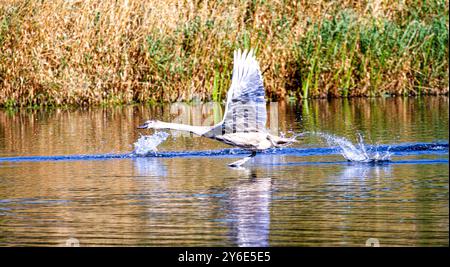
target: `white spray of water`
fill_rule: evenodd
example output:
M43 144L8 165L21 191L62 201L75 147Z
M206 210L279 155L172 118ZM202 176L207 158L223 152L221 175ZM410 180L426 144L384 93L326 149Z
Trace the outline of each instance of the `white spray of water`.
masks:
M326 141L328 145L336 147L343 157L349 161L370 163L371 162L383 162L391 160L392 153L388 151L381 153L376 149L370 149L368 150L361 135L359 135L359 140L356 146L346 138L319 132L304 132L299 134L295 134L289 138L293 139L307 135L311 135L321 137ZM142 136L134 143L134 149L133 154L140 156L145 156L151 154L156 154L157 150L157 146L163 142L168 138L169 134L165 132L156 132L152 135Z
M155 154L157 151L157 146L167 139L169 135L168 133L164 132L157 132L152 135L145 135L147 136L142 135L134 144L134 149L133 154L141 156L143 156L151 154Z
M329 134L318 132L308 132L297 135L299 136L309 134L321 137L326 141L329 146L336 146L343 157L350 161L359 162L367 162L365 163L374 162L382 162L391 160L392 153L389 152L389 150L381 154L375 147L375 151L371 150L367 150L367 148L361 135L358 134L359 138L358 144L355 145L347 139L343 137L340 137Z

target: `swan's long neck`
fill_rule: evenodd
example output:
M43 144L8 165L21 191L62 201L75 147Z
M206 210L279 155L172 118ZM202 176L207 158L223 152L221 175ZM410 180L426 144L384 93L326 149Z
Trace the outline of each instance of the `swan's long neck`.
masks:
M167 129L191 132L198 135L202 135L212 129L212 127L208 126L196 126L181 124L174 123L160 122L160 121L152 128L159 129Z

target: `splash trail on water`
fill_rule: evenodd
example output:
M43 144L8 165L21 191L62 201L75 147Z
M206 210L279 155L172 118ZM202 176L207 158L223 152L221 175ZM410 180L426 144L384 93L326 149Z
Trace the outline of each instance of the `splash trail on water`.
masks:
M157 132L152 135L141 135L141 137L134 143L134 147L135 147L132 153L132 154L140 156L145 156L154 154L155 156L157 151L157 146L163 142L168 138L169 134L165 132Z
M338 152L346 159L353 162L372 163L378 163L387 162L391 160L392 154L390 151L390 145L381 152L378 146L370 146L365 144L362 136L358 133L358 142L356 146L350 141L348 139L330 134L319 132L303 132L305 133L295 134L293 138L301 137L306 135L310 135L317 136L324 139L329 146L335 147Z
M377 147L370 147L364 144L363 138L360 134L358 135L359 141L356 146L346 138L320 132L303 132L305 133L295 134L289 138L293 140L298 137L306 135L314 135L323 138L329 146L336 147L342 156L349 161L356 162L372 163L383 162L387 162L391 160L392 153L388 150L380 153ZM134 150L132 154L139 156L157 155L157 146L163 142L168 138L169 134L165 132L157 132L152 135L142 135L134 144ZM282 137L286 136L281 132Z
M240 157L243 155L248 155L248 151L236 148L223 148L225 149L190 151L150 151L144 155L139 155L134 153L108 154L84 154L35 156L24 156L0 157L0 163L5 162L24 162L33 161L37 162L44 161L65 161L88 160L103 160L139 158L143 157L150 158L192 158L197 157L201 158L208 157ZM381 145L374 147L368 145L368 150L378 150L379 153L395 153L395 156L428 155L438 155L448 157L448 143L403 143L401 144ZM341 155L341 151L334 147L298 148L281 148L269 149L261 153L264 155L279 155L303 157L312 156L326 156L338 154ZM444 162L448 162L447 158Z
M424 143L408 143L385 145L376 145L376 146L364 144L361 135L357 146L345 138L318 132L306 132L298 134L292 134L292 139L309 135L321 137L326 141L328 147L303 148L290 147L274 148L261 152L261 154L272 155L282 155L303 157L308 156L325 156L339 154L349 161L359 163L378 163L389 162L394 152L396 156L423 155L443 155L448 158L448 142ZM134 144L134 149L131 153L113 154L92 154L70 155L28 156L0 157L0 163L4 162L53 161L101 160L122 159L127 159L147 157L169 158L220 157L240 157L243 155L248 155L248 151L237 148L228 148L213 150L189 151L158 151L157 147L169 137L169 134L165 132L157 132L152 135L142 135ZM435 163L448 163L448 159L440 159Z

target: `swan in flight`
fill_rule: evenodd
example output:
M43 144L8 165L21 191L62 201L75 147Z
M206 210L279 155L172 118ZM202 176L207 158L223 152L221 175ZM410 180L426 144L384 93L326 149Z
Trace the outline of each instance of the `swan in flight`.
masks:
M225 108L224 116L221 122L212 126L196 126L173 123L169 123L156 120L149 120L137 128L142 129L170 129L174 130L187 131L195 134L201 136L219 141L229 145L237 147L250 151L251 155L228 165L231 167L239 167L257 154L255 153L274 147L282 147L295 142L294 138L286 138L273 135L268 132L266 128L266 121L267 117L266 108L265 93L262 76L258 63L255 57L255 51L252 49L249 51L234 50L234 59L231 86L227 94L227 100Z

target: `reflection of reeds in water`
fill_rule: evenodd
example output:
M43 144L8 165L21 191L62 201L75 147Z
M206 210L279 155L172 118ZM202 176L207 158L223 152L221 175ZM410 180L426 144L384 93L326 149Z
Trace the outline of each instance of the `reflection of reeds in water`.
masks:
M216 103L194 104L177 103L172 105L158 105L150 107L135 106L131 107L103 108L71 111L55 109L49 112L41 111L22 111L14 113L0 110L0 145L5 156L22 155L41 155L115 153L131 152L140 133L148 135L152 131L139 131L135 128L147 119L156 119L194 125L212 125L222 118L223 107ZM433 97L424 99L405 98L333 100L316 100L306 102L302 105L291 104L282 102L269 104L267 128L275 134L286 133L291 130L298 132L326 132L344 136L351 139L356 138L355 130L364 134L364 139L369 143L378 142L383 135L396 142L411 142L410 133L414 132L426 141L449 138L444 130L448 128L448 97ZM217 142L186 133L173 131L167 140L160 145L161 150L202 150L228 147Z
M133 0L111 1L23 1L5 0L0 6L0 106L80 105L189 100L222 100L229 86L232 67L232 51L236 48L257 47L268 97L273 100L293 96L305 98L309 97L395 94L431 94L448 92L448 1L436 0L419 3L412 1L369 1L357 3L348 0L304 2L292 1L242 1L238 3L231 1L139 1Z
M78 162L35 162L19 169L11 168L2 172L2 176L11 178L8 184L13 189L1 190L3 200L11 201L14 208L8 215L9 221L0 221L0 227L10 234L0 244L6 245L10 242L15 245L50 246L63 245L70 236L79 239L81 246L104 245L137 245L142 244L141 239L145 229L141 219L137 214L145 212L144 207L134 204L140 199L130 199L129 194L139 191L138 185L130 175L130 170L133 166L125 162L118 164L111 161L104 161ZM86 169L94 170L98 169L86 176Z
M0 220L0 226L6 234L0 236L0 244L21 244L52 245L63 243L70 236L78 238L82 246L107 244L118 245L272 245L364 245L367 238L378 237L383 245L437 245L448 244L448 200L446 177L449 169L444 165L398 165L374 167L332 164L319 167L315 165L275 165L280 162L315 160L298 157L264 155L256 159L252 168L265 175L254 179L229 168L223 162L233 158L173 158L82 161L1 163L0 197L14 203L1 202L4 215ZM181 111L195 113L188 115L186 123L199 125L212 122L219 107L215 104L193 105L178 104L173 107L166 105L68 111L56 109L50 112L22 111L15 113L0 111L0 146L3 156L72 154L116 152L130 152L139 134L135 127L150 117L169 121L180 115ZM361 129L376 138L387 128L401 135L396 142L408 142L414 133L422 139L448 138L448 97L433 98L407 98L328 100L309 101L302 106L278 102L278 130L285 132L291 128L308 131L319 130L335 133L349 133L354 137L354 129ZM161 150L222 149L222 144L200 138L186 138L182 140L178 137L161 144ZM25 204L20 201L26 198L39 198L40 204ZM275 110L275 105L268 105L270 113ZM273 124L277 115L268 124Z
M445 133L444 129L448 129L448 97L436 98L417 99L415 98L393 98L365 99L357 98L349 100L348 99L324 100L310 101L301 107L302 111L302 123L300 126L302 131L325 131L331 133L338 133L356 140L356 132L364 133L365 140L369 143L376 142L389 131L389 138L395 139L399 142L417 142L411 138L409 134L414 133L422 138L428 139L428 141L436 141L436 135L438 132ZM434 128L430 128L430 124L439 123ZM448 139L448 134L440 138Z
M330 165L324 168L313 166L284 166L282 171L268 173L262 168L257 167L258 174L230 170L220 159L144 159L140 162L129 159L119 161L41 162L2 166L1 203L4 214L0 220L0 226L3 230L0 240L1 245L59 245L71 236L79 239L81 246L101 245L198 246L250 245L259 246L318 246L364 246L366 238L379 238L382 246L448 245L448 204L446 190L446 166L414 165L402 168L401 165L379 166ZM39 198L32 204L30 198Z
M448 211L444 195L438 195L439 188L430 189L417 185L425 182L423 177L440 177L441 182L445 184L445 175L437 173L444 171L445 165L438 169L429 165L424 166L412 165L402 168L394 166L373 166L348 164L348 165L334 165L320 169L315 166L301 166L283 170L296 175L291 178L292 174L288 175L283 179L278 177L273 180L273 185L276 189L272 196L271 209L271 231L270 246L276 246L289 244L295 246L365 246L365 241L369 238L378 238L383 246L427 246L438 243L448 244L448 230L445 226L448 222ZM443 212L442 216L432 221L425 218L436 211ZM428 235L421 231L430 231L430 238L426 240L418 240Z

